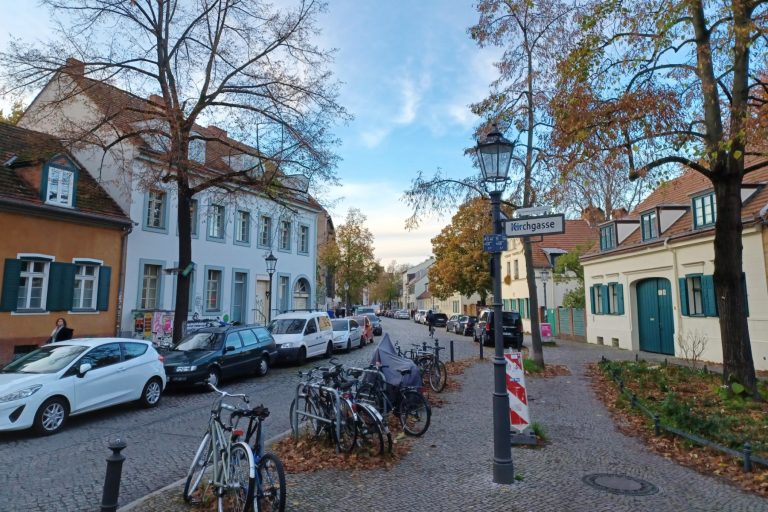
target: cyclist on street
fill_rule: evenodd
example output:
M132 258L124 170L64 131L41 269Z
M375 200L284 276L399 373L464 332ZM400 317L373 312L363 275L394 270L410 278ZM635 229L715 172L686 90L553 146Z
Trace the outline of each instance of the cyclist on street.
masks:
M434 332L434 326L435 320L434 315L431 309L426 313L426 321L430 335Z

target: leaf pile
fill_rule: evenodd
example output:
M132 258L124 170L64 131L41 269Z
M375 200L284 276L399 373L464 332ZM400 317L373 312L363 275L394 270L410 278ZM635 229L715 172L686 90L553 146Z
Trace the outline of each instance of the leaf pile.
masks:
M595 393L609 411L618 429L626 435L642 439L651 450L662 456L706 475L715 475L744 490L768 498L768 469L754 463L752 473L743 473L741 460L732 458L717 451L691 443L677 436L654 436L652 421L638 411L631 408L625 398L620 397L617 384L608 376L602 372L596 364L588 365L588 375ZM716 391L689 377L684 381L664 380L665 392L651 386L644 390L648 395L660 398L667 393L681 393L685 395L695 395L696 399L691 402L702 404L714 399L717 395ZM633 390L638 390L626 378L624 383ZM743 423L748 421L749 414L736 421Z

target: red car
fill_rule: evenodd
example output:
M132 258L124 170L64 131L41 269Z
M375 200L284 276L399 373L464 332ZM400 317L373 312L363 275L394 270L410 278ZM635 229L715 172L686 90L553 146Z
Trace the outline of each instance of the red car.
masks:
M363 315L351 317L358 322L361 330L361 339L365 343L373 343L374 339L373 326L370 320L367 316Z

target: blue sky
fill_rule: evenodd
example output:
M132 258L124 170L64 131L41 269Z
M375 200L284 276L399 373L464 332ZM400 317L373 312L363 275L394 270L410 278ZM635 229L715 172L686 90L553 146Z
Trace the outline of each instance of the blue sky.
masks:
M342 198L331 211L335 224L343 223L348 207L358 207L367 217L367 226L375 236L375 254L385 266L392 262L416 264L431 255L430 239L451 219L447 218L426 218L418 230L406 231L403 223L410 213L400 198L419 170L431 175L438 167L457 179L476 172L469 158L463 156L463 148L472 144L472 128L477 122L467 105L483 98L495 73L492 64L499 54L498 50L479 50L466 31L478 19L471 0L330 0L328 11L319 21L321 46L338 50L333 70L342 84L340 101L356 118L348 126L338 126L337 133L342 142L338 150L342 160L337 171L344 185L330 195L331 199ZM6 46L10 34L28 40L39 37L49 14L30 0L0 0L3 16L0 20L0 46Z

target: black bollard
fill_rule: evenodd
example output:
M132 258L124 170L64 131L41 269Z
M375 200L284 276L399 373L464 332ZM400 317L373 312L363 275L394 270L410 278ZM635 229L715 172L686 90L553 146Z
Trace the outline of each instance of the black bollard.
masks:
M660 435L661 431L660 419L659 415L654 415L653 419L654 425L654 432L656 436Z
M481 361L483 358L483 341L481 338L479 345L479 357Z
M101 512L116 512L117 509L122 467L125 456L120 453L127 445L120 437L109 443L108 447L113 453L107 459L107 469L104 484L101 508Z
M454 362L454 342L452 339L449 341L450 347L450 362Z
M750 442L746 442L743 447L743 472L752 472L752 463L751 459L752 449Z

